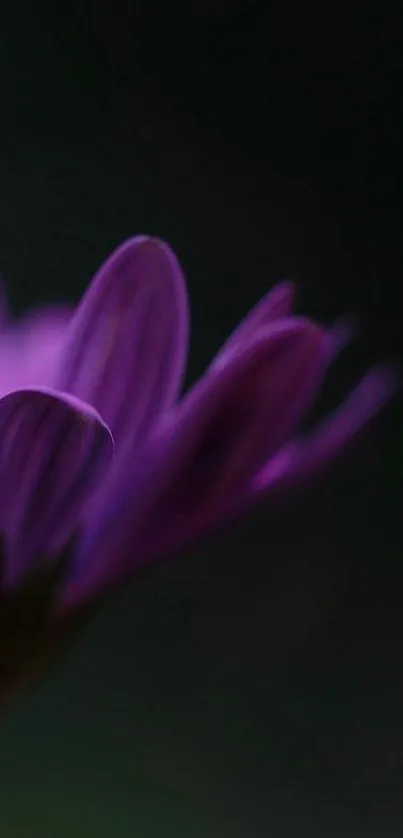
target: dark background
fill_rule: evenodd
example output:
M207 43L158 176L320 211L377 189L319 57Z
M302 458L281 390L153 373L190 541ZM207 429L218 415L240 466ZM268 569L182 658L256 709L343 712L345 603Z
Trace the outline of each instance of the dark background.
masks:
M45 299L78 299L99 264L125 236L145 231L166 238L178 252L190 282L193 335L189 382L199 375L228 332L280 276L298 280L304 311L326 320L350 310L360 318L361 338L331 374L323 405L331 407L375 359L401 356L403 55L401 22L394 3L270 4L267 11L221 0L155 7L117 1L103 6L86 2L53 9L16 5L2 10L0 29L0 265L16 312ZM1 834L5 838L104 838L251 838L401 836L403 828L403 581L400 509L402 462L401 408L398 398L348 457L312 487L255 512L225 534L142 576L102 613L61 669L3 723L0 755Z

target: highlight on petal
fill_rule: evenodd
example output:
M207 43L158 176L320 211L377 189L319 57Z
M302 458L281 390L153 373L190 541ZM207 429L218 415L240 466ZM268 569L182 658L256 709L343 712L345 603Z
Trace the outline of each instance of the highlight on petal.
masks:
M60 551L82 521L85 507L111 461L113 444L110 432L95 410L71 396L47 390L21 390L10 393L0 400L0 446L1 514L0 527L6 537L6 563L4 577L5 584L12 587L18 583L22 574L37 560Z
M140 236L127 241L115 251L98 273L83 298L70 325L55 385L59 389L73 393L95 406L112 430L118 447L126 437L139 442L161 415L177 398L183 377L188 345L188 313L186 289L180 265L168 245L157 239Z
M277 284L249 313L224 344L212 362L210 369L214 369L226 363L235 353L244 349L249 342L256 339L259 333L277 320L282 320L292 314L295 297L295 285L289 281L284 281Z
M82 543L82 556L96 556L96 567L92 569L79 557L74 599L84 595L84 591L105 584L147 556L181 545L185 540L217 522L231 499L245 489L263 464L286 440L310 404L323 375L323 367L326 362L326 335L314 324L304 320L290 319L277 322L231 361L203 378L177 408L166 419L165 428L160 428L153 447L155 461L126 463L106 486Z
M33 387L50 386L58 363L58 359L66 328L71 316L71 309L67 306L57 305L43 307L37 310L30 312L22 318L6 328L0 335L0 395L24 387Z
M338 410L324 420L308 435L298 438L282 448L275 457L268 461L254 480L251 487L251 496L273 489L292 487L312 476L323 469L342 453L347 446L352 443L361 431L380 411L398 390L398 379L396 371L392 367L379 365L367 374Z

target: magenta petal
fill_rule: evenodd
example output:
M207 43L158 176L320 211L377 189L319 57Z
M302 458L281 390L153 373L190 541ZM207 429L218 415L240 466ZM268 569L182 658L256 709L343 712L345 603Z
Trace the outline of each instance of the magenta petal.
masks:
M347 445L351 443L365 426L371 421L396 392L397 386L397 376L392 368L385 366L379 366L368 373L337 411L320 423L312 433L287 445L272 459L265 465L252 484L252 495L281 487L291 487L307 479L324 468L343 452Z
M110 432L94 410L71 396L44 390L22 390L11 393L0 400L0 427L1 529L6 533L7 561L4 584L13 586L32 562L61 549L75 530L82 522L86 504L106 468L110 465L113 446Z
M17 388L30 387L50 386L58 363L58 358L66 327L71 315L71 309L60 305L44 307L30 313L9 327L0 334L0 396Z
M247 316L234 331L213 360L212 367L216 368L217 366L227 362L233 354L245 348L248 343L256 338L258 333L277 320L284 319L292 313L295 296L295 288L292 282L284 281L279 283L251 310Z
M57 388L73 393L96 407L112 430L118 447L126 437L138 442L145 436L164 410L170 407L177 397L181 385L187 352L188 336L188 315L186 291L180 266L169 246L155 238L137 237L126 242L115 251L98 273L79 306L70 326L57 380Z

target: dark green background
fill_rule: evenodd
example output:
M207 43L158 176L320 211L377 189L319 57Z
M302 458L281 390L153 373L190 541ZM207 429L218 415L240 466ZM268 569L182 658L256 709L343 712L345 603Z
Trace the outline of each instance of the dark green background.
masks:
M362 14L351 4L329 8L276 3L263 13L224 2L140 8L118 1L104 8L86 3L53 10L16 6L3 10L0 31L0 265L16 312L45 299L77 299L101 262L124 237L144 231L166 238L178 252L190 281L193 336L188 382L198 376L229 331L277 278L291 275L300 283L303 310L327 321L348 310L360 316L361 340L332 373L321 407L332 407L361 372L377 358L400 356L402 252L402 71L400 22L390 3L374 3ZM133 838L265 838L401 836L403 828L403 582L400 508L402 463L401 405L398 399L348 457L312 487L268 506L174 561L141 575L92 625L63 667L3 722L0 755L0 835L5 838Z

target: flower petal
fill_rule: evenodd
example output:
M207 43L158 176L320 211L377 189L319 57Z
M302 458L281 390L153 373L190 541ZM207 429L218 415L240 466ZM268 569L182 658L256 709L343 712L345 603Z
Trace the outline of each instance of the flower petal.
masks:
M184 541L216 523L231 498L246 488L263 463L288 437L309 405L322 377L327 348L326 335L315 325L305 320L290 319L279 321L224 366L208 373L176 409L168 416L155 439L150 461L150 449L134 462L128 462L108 481L81 546L73 598L84 596L84 592L107 583L148 556L181 545ZM96 556L96 567L91 567L89 556Z
M55 387L73 393L95 406L111 428L118 445L127 436L138 441L145 436L164 410L170 407L177 397L182 380L187 352L188 334L188 315L186 291L180 266L173 253L167 245L159 240L145 237L139 237L128 240L116 250L101 269L86 293L70 326Z
M326 335L315 325L305 320L290 319L277 321L233 360L200 383L177 412L174 439L169 452L171 471L168 494L164 501L163 515L167 529L185 529L209 525L257 472L266 458L278 450L293 431L310 404L322 380L326 353ZM159 526L161 530L161 519L158 515Z
M224 344L212 362L212 367L216 368L229 360L233 354L245 348L250 341L255 339L258 333L277 320L284 319L292 314L295 295L295 285L287 280L279 283L250 311L248 315L233 332L229 338Z
M275 457L268 461L252 484L252 495L273 489L294 486L307 479L324 468L340 455L348 444L352 443L361 430L372 420L397 391L397 376L392 368L387 366L378 366L367 374L337 411L320 423L312 433L285 446Z
M71 309L66 306L46 306L30 313L9 327L0 334L0 395L24 387L37 387L50 385L58 363L58 356L61 348L66 327L71 315Z
M82 520L85 505L106 467L110 465L113 446L110 432L94 409L67 395L44 390L21 390L9 394L0 400L0 422L1 528L6 532L7 558L4 584L14 586L31 563L62 548Z

